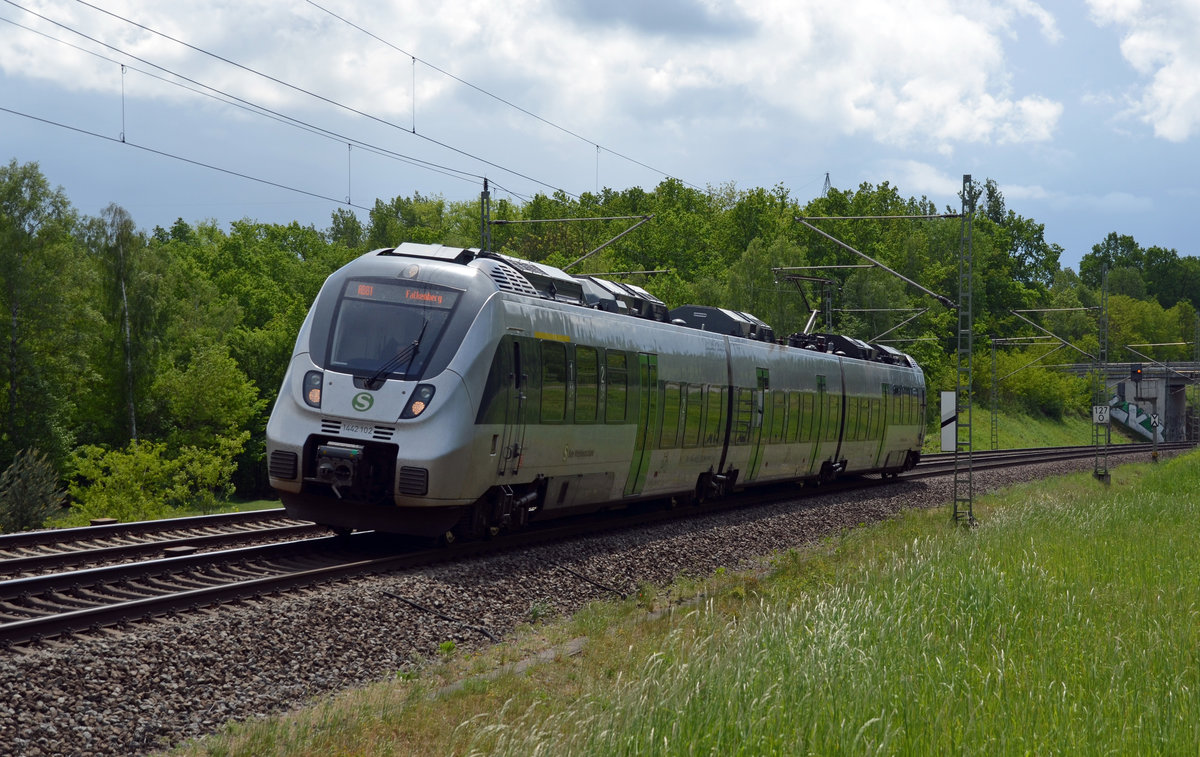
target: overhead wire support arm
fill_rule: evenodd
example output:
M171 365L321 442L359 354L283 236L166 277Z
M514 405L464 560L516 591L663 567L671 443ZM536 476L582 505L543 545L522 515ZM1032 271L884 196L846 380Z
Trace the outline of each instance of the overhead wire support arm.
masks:
M562 271L566 271L583 261L596 254L655 217L655 213L650 215L642 216L640 221L579 258L571 263L563 267Z
M810 223L804 217L796 216L795 220L810 229L841 247L869 261L875 266L880 268L935 299L945 306L951 309L957 309L958 305L953 300L932 291L838 239ZM920 216L888 216L884 218L923 218Z
M1002 381L1031 366L1041 361L1065 347L1073 346L1066 342L1060 340L1061 343L1041 356L1029 362L1017 369L997 379L998 382Z
M653 275L671 273L674 269L657 269L655 270L621 271L609 272L599 272L587 274L591 276L620 277L638 275Z
M653 215L631 215L627 216L599 217L568 218L548 219L517 219L513 220L497 219L491 221L492 225L505 225L526 224L547 223L566 222L626 220L641 219L645 221L653 217ZM635 226L626 231L631 231Z
M877 266L871 264L845 264L841 265L807 266L787 267L776 267L770 270L774 273L809 270L840 269L856 269L873 268Z
M1150 347L1155 346L1183 346L1190 343L1183 343L1144 344L1140 345L1124 345L1125 349L1140 357L1146 361L1163 369L1164 375L1168 373L1172 373L1184 379L1191 380L1193 377L1169 366L1165 363L1155 359L1132 348L1135 346Z
M904 215L859 216L814 216L798 217L796 220L802 221L803 219L814 220L920 220L943 219L952 219L961 218L962 214L952 214Z
M921 309L913 315L897 324L891 328L870 340L872 343L877 342L880 338L889 334L921 316L929 310L928 306L927 308Z
M1010 311L1019 318L1040 331L1052 337L1060 342L1064 345L1068 346L1085 356L1093 360L1097 360L1096 356L1088 352L1065 340L1061 337L1036 323L1022 314L1026 312L1041 312L1036 310L1027 310L1021 311L1015 310ZM1096 308L1078 308L1068 310L1088 310Z

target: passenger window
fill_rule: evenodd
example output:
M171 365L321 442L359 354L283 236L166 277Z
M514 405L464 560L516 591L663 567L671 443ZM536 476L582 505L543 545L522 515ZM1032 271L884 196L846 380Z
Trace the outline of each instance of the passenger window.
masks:
M715 446L723 443L722 435L724 428L723 415L726 404L726 388L709 386L705 388L706 398L706 410L703 445L708 446Z
M597 349L590 347L579 346L575 349L577 382L576 390L575 423L591 423L596 420L598 397L598 360Z
M608 423L620 423L626 420L626 414L627 390L628 382L625 353L611 351L606 353L606 407L605 418Z
M841 419L840 404L840 397L832 395L826 395L826 411L824 415L825 427L825 437L824 441L836 441L838 437L838 431Z
M754 390L743 388L737 390L734 420L732 433L733 437L732 443L742 445L749 444L754 411Z
M769 440L772 444L783 442L787 423L787 393L781 390L773 390L771 393L772 411L771 426Z
M562 422L565 417L566 393L566 354L565 345L554 342L541 342L542 372L541 413L541 422Z
M801 437L800 428L801 411L802 405L801 393L797 392L789 392L788 401L788 418L786 434L786 438L789 443L797 442Z
M675 382L667 382L664 386L662 423L659 449L668 449L677 447L681 396L680 384Z
M703 386L694 384L687 386L683 443L683 447L694 447L699 444L702 427L703 395Z

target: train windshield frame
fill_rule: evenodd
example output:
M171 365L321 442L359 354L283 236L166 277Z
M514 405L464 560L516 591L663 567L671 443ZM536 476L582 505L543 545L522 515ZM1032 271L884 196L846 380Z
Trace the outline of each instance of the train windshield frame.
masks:
M348 279L342 287L333 315L326 352L326 369L357 375L415 380L420 378L463 294L460 290L419 282L398 282L394 279L358 277Z

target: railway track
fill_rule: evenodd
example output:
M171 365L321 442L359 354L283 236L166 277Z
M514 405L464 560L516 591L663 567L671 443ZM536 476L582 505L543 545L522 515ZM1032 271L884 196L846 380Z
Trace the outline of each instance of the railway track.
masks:
M432 547L368 532L344 537L329 536L327 530L307 524L309 536L282 542L165 557L163 544L186 546L180 537L128 546L148 549L155 558L122 563L0 580L0 646L19 645L81 632L97 632L105 628L358 576L393 571L596 533L598 529L639 527L679 517L677 512L659 508L617 518L611 514L533 529L492 541ZM975 470L1094 456L1092 447L976 453L971 463ZM752 506L798 496L795 485L765 488L694 508L696 513ZM944 475L953 471L953 456L934 455L903 479ZM1109 457L1150 456L1149 445L1126 445L1110 449ZM73 547L62 552L79 555L88 551L80 546L92 538L76 539L92 529L63 530ZM147 534L179 534L179 528L167 520L157 532L145 524L131 524ZM879 480L850 480L824 490L886 484ZM1185 448L1191 445L1159 445L1160 450ZM112 544L99 550L117 549Z
M328 534L329 529L289 518L282 508L265 510L128 523L114 523L76 528L49 530L0 535L0 580L157 557L176 556L258 542L283 541Z
M1032 448L1001 450L975 451L972 455L971 465L974 470L986 470L1044 460L1063 460L1093 458L1096 454L1096 448L1090 444L1081 446L1052 448ZM908 478L942 475L953 472L955 467L955 453L937 453L923 456L921 462L915 470L907 474ZM1121 457L1141 454L1149 458L1152 452L1153 445L1145 442L1110 446L1106 454L1110 457ZM1157 445L1160 452L1188 449L1196 446L1189 442L1170 442Z

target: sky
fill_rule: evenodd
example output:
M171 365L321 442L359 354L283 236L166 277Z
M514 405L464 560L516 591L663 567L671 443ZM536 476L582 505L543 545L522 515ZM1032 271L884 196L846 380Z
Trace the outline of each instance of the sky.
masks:
M82 214L97 215L116 202L145 230L183 220L298 222L324 230L337 207L353 209L364 221L376 198L419 195L474 201L486 176L495 196L521 200L558 190L571 194L640 186L650 190L669 175L695 187L785 187L801 204L821 194L826 178L839 190L888 182L902 193L957 210L963 174L996 181L1010 210L1045 225L1046 240L1064 247L1061 264L1078 270L1079 259L1112 231L1189 256L1200 252L1193 233L1200 134L1200 0L540 0L170 0L0 0L0 161L35 162Z

